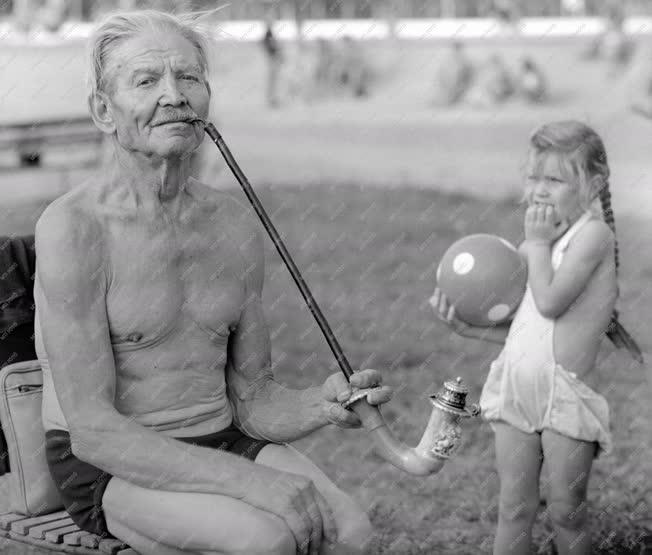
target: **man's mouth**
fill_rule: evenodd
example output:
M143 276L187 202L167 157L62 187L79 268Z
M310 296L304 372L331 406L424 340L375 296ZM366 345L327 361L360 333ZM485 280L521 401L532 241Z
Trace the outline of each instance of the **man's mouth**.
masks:
M193 117L189 117L185 118L180 118L171 120L167 120L155 123L153 126L158 126L170 124L182 123L190 125L192 122Z

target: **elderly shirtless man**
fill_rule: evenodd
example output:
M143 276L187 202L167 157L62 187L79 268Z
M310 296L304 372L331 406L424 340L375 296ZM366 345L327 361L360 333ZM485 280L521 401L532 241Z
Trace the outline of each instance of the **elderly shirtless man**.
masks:
M210 91L206 76L206 50L199 31L175 17L155 12L135 12L110 16L98 28L92 39L90 111L97 126L112 137L114 159L96 178L51 203L37 224L36 341L44 377L44 420L48 463L68 512L83 529L121 539L141 553L163 555L186 553L359 553L372 530L366 515L309 460L285 444L330 423L343 427L359 426L358 418L337 403L349 396L349 384L337 373L320 386L298 391L276 384L270 369L270 336L262 315L261 298L264 273L262 237L248 210L227 195L200 184L188 176L189 156L203 140L202 130L188 121L208 114ZM366 370L353 376L352 385L364 387L380 383L378 371ZM392 392L383 386L370 401L376 405L388 400Z

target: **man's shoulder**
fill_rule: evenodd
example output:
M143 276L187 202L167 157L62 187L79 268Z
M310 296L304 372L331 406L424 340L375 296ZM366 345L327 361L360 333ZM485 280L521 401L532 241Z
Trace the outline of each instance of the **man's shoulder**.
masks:
M91 187L84 184L72 189L49 204L38 219L35 232L37 245L46 243L52 247L65 248L66 244L78 248L92 240L99 230L97 219L92 208L93 204L92 200L94 192Z

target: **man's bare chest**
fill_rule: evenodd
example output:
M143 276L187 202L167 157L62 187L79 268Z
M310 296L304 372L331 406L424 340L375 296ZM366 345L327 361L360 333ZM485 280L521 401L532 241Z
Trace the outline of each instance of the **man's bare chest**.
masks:
M245 263L236 244L226 232L173 228L153 229L143 226L130 229L131 233L122 237L111 233L110 258L108 262L108 286L106 303L111 335L114 343L137 340L140 344L159 341L174 331L180 322L193 323L208 332L228 337L229 329L238 321L245 295L243 278Z

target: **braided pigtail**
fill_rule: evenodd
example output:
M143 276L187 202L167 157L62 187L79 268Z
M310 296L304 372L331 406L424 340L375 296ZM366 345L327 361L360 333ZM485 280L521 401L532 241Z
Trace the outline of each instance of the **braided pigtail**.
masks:
M619 349L626 348L634 359L643 364L643 356L641 350L636 342L620 323L618 318L619 314L617 310L614 310L609 324L606 333L613 344ZM614 235L614 256L616 275L618 274L619 266L619 249L616 237L615 219L611 203L611 194L608 179L604 179L603 186L600 191L599 196L604 220L610 228Z

